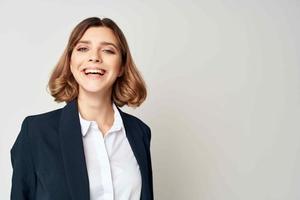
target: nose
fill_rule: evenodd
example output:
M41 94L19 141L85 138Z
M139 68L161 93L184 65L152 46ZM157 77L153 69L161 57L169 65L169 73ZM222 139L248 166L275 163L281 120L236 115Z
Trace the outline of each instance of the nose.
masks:
M89 56L89 61L96 62L100 62L102 60L97 51L93 51L95 52L91 52L91 54Z

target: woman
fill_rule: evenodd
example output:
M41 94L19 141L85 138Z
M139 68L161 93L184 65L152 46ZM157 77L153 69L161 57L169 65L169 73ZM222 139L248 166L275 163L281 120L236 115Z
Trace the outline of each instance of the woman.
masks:
M109 199L130 200L140 199L147 200L153 199L152 167L151 165L150 146L151 132L149 127L141 120L120 110L123 105L138 107L145 99L147 94L145 84L134 63L126 40L121 30L112 20L107 18L101 19L94 17L83 20L75 27L71 34L66 48L51 76L48 84L51 94L57 102L67 102L63 108L40 114L28 116L23 120L20 132L11 150L11 158L13 169L11 199L16 200L40 200L44 199L55 200L96 200Z

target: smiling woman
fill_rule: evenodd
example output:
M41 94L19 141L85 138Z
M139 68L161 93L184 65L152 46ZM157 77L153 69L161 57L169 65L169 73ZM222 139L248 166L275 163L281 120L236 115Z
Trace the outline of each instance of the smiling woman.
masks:
M109 83L115 79L116 79L112 88L112 97L116 104L120 106L126 105L134 107L139 105L146 99L147 93L145 86L145 83L135 65L133 60L125 37L121 30L111 19L105 18L99 21L98 18L88 18L77 25L72 32L65 50L63 54L55 68L49 81L49 87L51 94L55 97L55 101L60 102L66 101L67 102L77 97L80 89L78 83L80 77L73 68L77 66L77 70L85 72L85 69L90 68L99 68L103 71L106 71L108 63L111 64L110 69L114 69L109 74L109 78L113 78ZM115 78L114 70L119 70L120 74Z
M51 94L56 102L66 102L67 104L62 108L35 115L27 116L23 121L20 132L11 150L11 158L13 169L11 199L16 200L50 199L61 200L97 200L101 199L120 200L153 200L153 183L150 147L151 133L150 127L140 119L122 111L119 107L126 106L139 107L145 99L147 94L144 80L134 64L126 39L119 27L110 19L106 18L102 19L92 17L84 20L75 27L71 34L66 48L50 77L48 86Z
M101 92L106 95L111 96L112 88L113 84L117 78L122 76L123 74L124 67L121 66L122 62L121 53L119 50L116 37L115 38L114 34L111 29L104 27L90 27L84 34L81 39L72 51L70 65L72 73L76 81L79 85L79 90L82 90L78 93L81 95L85 92Z

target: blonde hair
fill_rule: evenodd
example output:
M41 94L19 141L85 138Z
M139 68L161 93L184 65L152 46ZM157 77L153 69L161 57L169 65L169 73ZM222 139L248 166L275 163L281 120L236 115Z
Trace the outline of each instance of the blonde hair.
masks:
M87 29L91 27L106 27L112 30L120 45L122 62L121 67L124 67L124 71L122 76L118 77L113 85L112 92L112 99L117 105L121 107L125 105L132 107L138 107L146 98L147 92L145 83L134 62L130 52L128 44L124 35L120 28L119 28L115 22L108 18L101 19L97 17L92 17L83 20L74 28L70 35L67 46L55 67L51 75L47 86L49 89L51 94L55 99L56 102L65 102L67 103L78 97L79 87L70 69L70 60L73 49L84 34Z

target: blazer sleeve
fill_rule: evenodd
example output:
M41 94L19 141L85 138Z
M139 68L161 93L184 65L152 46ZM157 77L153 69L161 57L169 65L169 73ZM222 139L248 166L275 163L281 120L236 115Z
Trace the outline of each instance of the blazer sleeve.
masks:
M13 170L11 192L10 196L11 200L35 200L35 189L36 181L33 162L29 137L28 132L28 117L26 117L22 123L21 129L10 151L11 157L11 161Z

